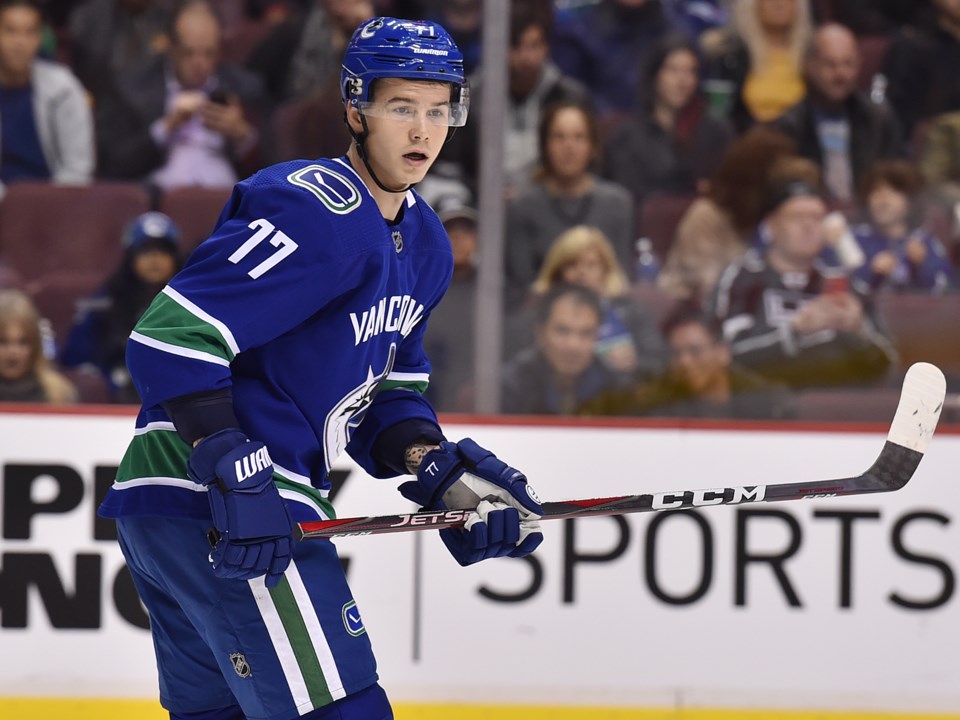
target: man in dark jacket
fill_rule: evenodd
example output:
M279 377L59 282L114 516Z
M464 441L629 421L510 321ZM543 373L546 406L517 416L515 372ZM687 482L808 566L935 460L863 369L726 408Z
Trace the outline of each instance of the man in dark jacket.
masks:
M581 407L596 397L623 387L627 379L607 369L597 357L596 345L602 314L599 298L590 290L576 285L560 285L548 292L539 303L535 345L521 352L507 363L502 373L502 412L519 414L569 415L578 413Z
M857 88L860 58L856 39L850 31L838 24L828 24L818 29L807 56L805 68L808 89L806 97L773 123L796 140L800 154L820 164L823 169L824 183L832 199L848 203L854 198L857 185L864 171L877 160L898 155L900 132L896 118L888 106L875 103Z
M182 6L173 22L170 50L145 66L132 69L119 78L117 90L98 105L97 120L100 177L121 180L145 180L163 189L181 186L232 187L239 177L254 169L259 137L250 108L257 106L262 96L259 80L240 69L220 63L222 29L214 9L204 0L195 0Z

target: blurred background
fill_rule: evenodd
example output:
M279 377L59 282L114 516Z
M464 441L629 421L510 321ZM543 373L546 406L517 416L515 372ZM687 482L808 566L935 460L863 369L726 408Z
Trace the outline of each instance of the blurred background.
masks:
M825 475L867 435L875 447L896 406L903 374L917 360L935 363L947 374L944 458L960 457L960 94L960 0L189 0L3 0L0 5L0 394L0 453L5 470L3 627L19 628L9 568L19 540L58 543L53 527L19 528L13 508L80 515L79 535L109 544L110 531L89 528L93 500L120 454L138 398L124 366L125 339L154 296L212 230L234 183L267 165L292 159L342 155L349 145L338 84L340 56L354 27L375 15L433 19L448 29L463 51L471 88L472 111L417 190L434 208L450 234L455 262L453 285L429 321L425 344L433 369L427 396L452 428L530 429L544 456L577 444L576 428L610 448L602 478L634 476L620 492L711 486L713 465L727 443L756 443L769 462L753 466L749 449L728 461L724 482L745 483L733 466L771 473L821 453ZM902 522L950 523L945 504L920 497L885 505L841 505L849 512L877 513L895 557L929 568L942 582L943 597L929 607L940 638L960 639L953 592L958 543L935 536L932 555L909 547ZM954 657L898 696L896 683L879 683L897 700L874 703L883 711L960 712ZM611 683L611 704L683 708L670 673L634 694L627 678ZM881 615L904 650L927 651L923 620ZM778 706L771 696L706 692L707 706ZM871 706L876 676L847 698L838 689L820 709ZM746 521L724 508L717 544L746 542ZM549 486L549 498L609 494L614 482ZM25 437L51 438L91 432L90 440L24 452ZM403 697L437 699L421 676L397 680ZM933 485L955 501L956 466L942 461ZM699 483L674 483L663 469L683 456ZM593 525L600 563L619 558L604 526ZM520 702L568 701L550 682L543 692L513 692ZM660 465L639 465L666 437L678 439ZM786 531L814 527L815 511L791 511ZM71 476L49 469L73 464L84 489L70 505ZM560 568L583 560L569 529ZM739 611L722 606L697 616L702 623ZM942 699L927 707L913 704L925 687ZM848 557L850 534L824 553ZM873 459L869 448L847 471L856 475ZM645 489L636 468L661 468ZM864 639L878 615L856 616ZM370 501L358 493L354 506L355 514L368 514ZM28 484L26 500L10 489L15 476ZM791 642L803 644L813 627L794 628ZM772 547L786 548L780 529L770 529ZM581 610L587 620L603 613L601 604ZM750 553L738 544L730 553L744 562ZM27 573L22 588L47 582ZM119 451L102 438L118 431Z

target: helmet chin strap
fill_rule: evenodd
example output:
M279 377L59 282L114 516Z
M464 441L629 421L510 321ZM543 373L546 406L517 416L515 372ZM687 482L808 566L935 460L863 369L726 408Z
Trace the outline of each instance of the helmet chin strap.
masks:
M366 139L369 134L369 130L366 119L363 113L358 110L363 130L359 133L355 132L348 121L346 113L344 115L344 121L350 134L354 141L358 155L375 184L382 190L389 193L400 194L404 194L414 187L414 184L409 184L400 189L389 188L378 177L370 163L364 148L364 144Z

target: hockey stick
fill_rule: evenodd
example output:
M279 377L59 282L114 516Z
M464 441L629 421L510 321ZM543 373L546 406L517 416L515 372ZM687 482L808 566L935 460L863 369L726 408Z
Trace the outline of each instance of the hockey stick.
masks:
M558 519L680 509L718 505L820 498L894 491L904 487L914 474L934 433L945 397L946 385L942 372L932 364L916 363L907 371L897 409L883 448L872 466L860 476L832 480L676 491L624 496L543 503L544 519ZM423 511L407 514L348 518L299 523L295 530L296 539L327 538L458 527L473 514L473 510L448 510L444 511Z

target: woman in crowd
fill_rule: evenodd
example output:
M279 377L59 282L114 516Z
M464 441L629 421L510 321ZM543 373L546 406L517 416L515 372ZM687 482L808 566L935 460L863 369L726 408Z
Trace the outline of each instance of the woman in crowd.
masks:
M699 90L700 61L695 45L686 37L671 35L660 40L650 54L639 91L641 111L619 130L607 147L605 163L607 177L630 190L636 203L652 193L694 194L716 170L730 141L731 134L727 124L708 114L706 101Z
M0 290L0 402L15 402L68 403L77 402L77 390L64 376L52 368L43 351L43 334L40 315L29 297L19 290Z
M957 279L941 241L922 226L922 211L920 197L924 185L923 176L913 163L903 160L886 160L875 163L868 171L864 180L861 196L866 221L853 227L853 235L863 252L865 262L854 274L855 279L863 281L873 290L889 288L901 291L942 292L956 286Z
M713 288L723 268L747 249L763 216L766 186L770 169L779 159L794 155L796 148L794 141L778 131L757 125L733 143L710 183L707 194L694 202L682 218L658 280L659 287L672 297L685 300L702 298Z
M61 358L65 366L94 365L108 382L114 399L119 402L136 402L137 398L126 369L125 359L126 341L135 324L154 298L179 269L182 262L179 249L180 230L167 215L157 212L148 212L138 217L125 229L122 241L125 252L119 265L93 297L81 303L79 316L71 332Z
M664 346L655 321L629 294L629 283L608 239L599 228L582 225L574 227L558 236L548 251L537 278L532 287L535 297L541 297L560 284L571 284L586 287L599 296L603 312L597 340L597 356L610 371L639 378L650 377L663 370L665 356ZM515 330L521 345L530 338L532 322L528 317L523 324L524 330Z
M812 36L812 25L809 0L737 0L733 7L733 27L706 33L702 38L702 46L707 59L707 74L712 87L727 94L732 120L738 131L744 131L754 123L770 121L780 116L785 110L801 100L805 91L801 61Z
M529 189L508 203L506 211L506 276L509 304L523 302L553 240L567 229L579 225L598 227L611 242L618 260L626 266L631 262L634 230L633 203L629 192L621 186L596 176L593 169L599 158L601 146L599 126L595 114L583 103L564 101L545 108L539 129L540 170Z

